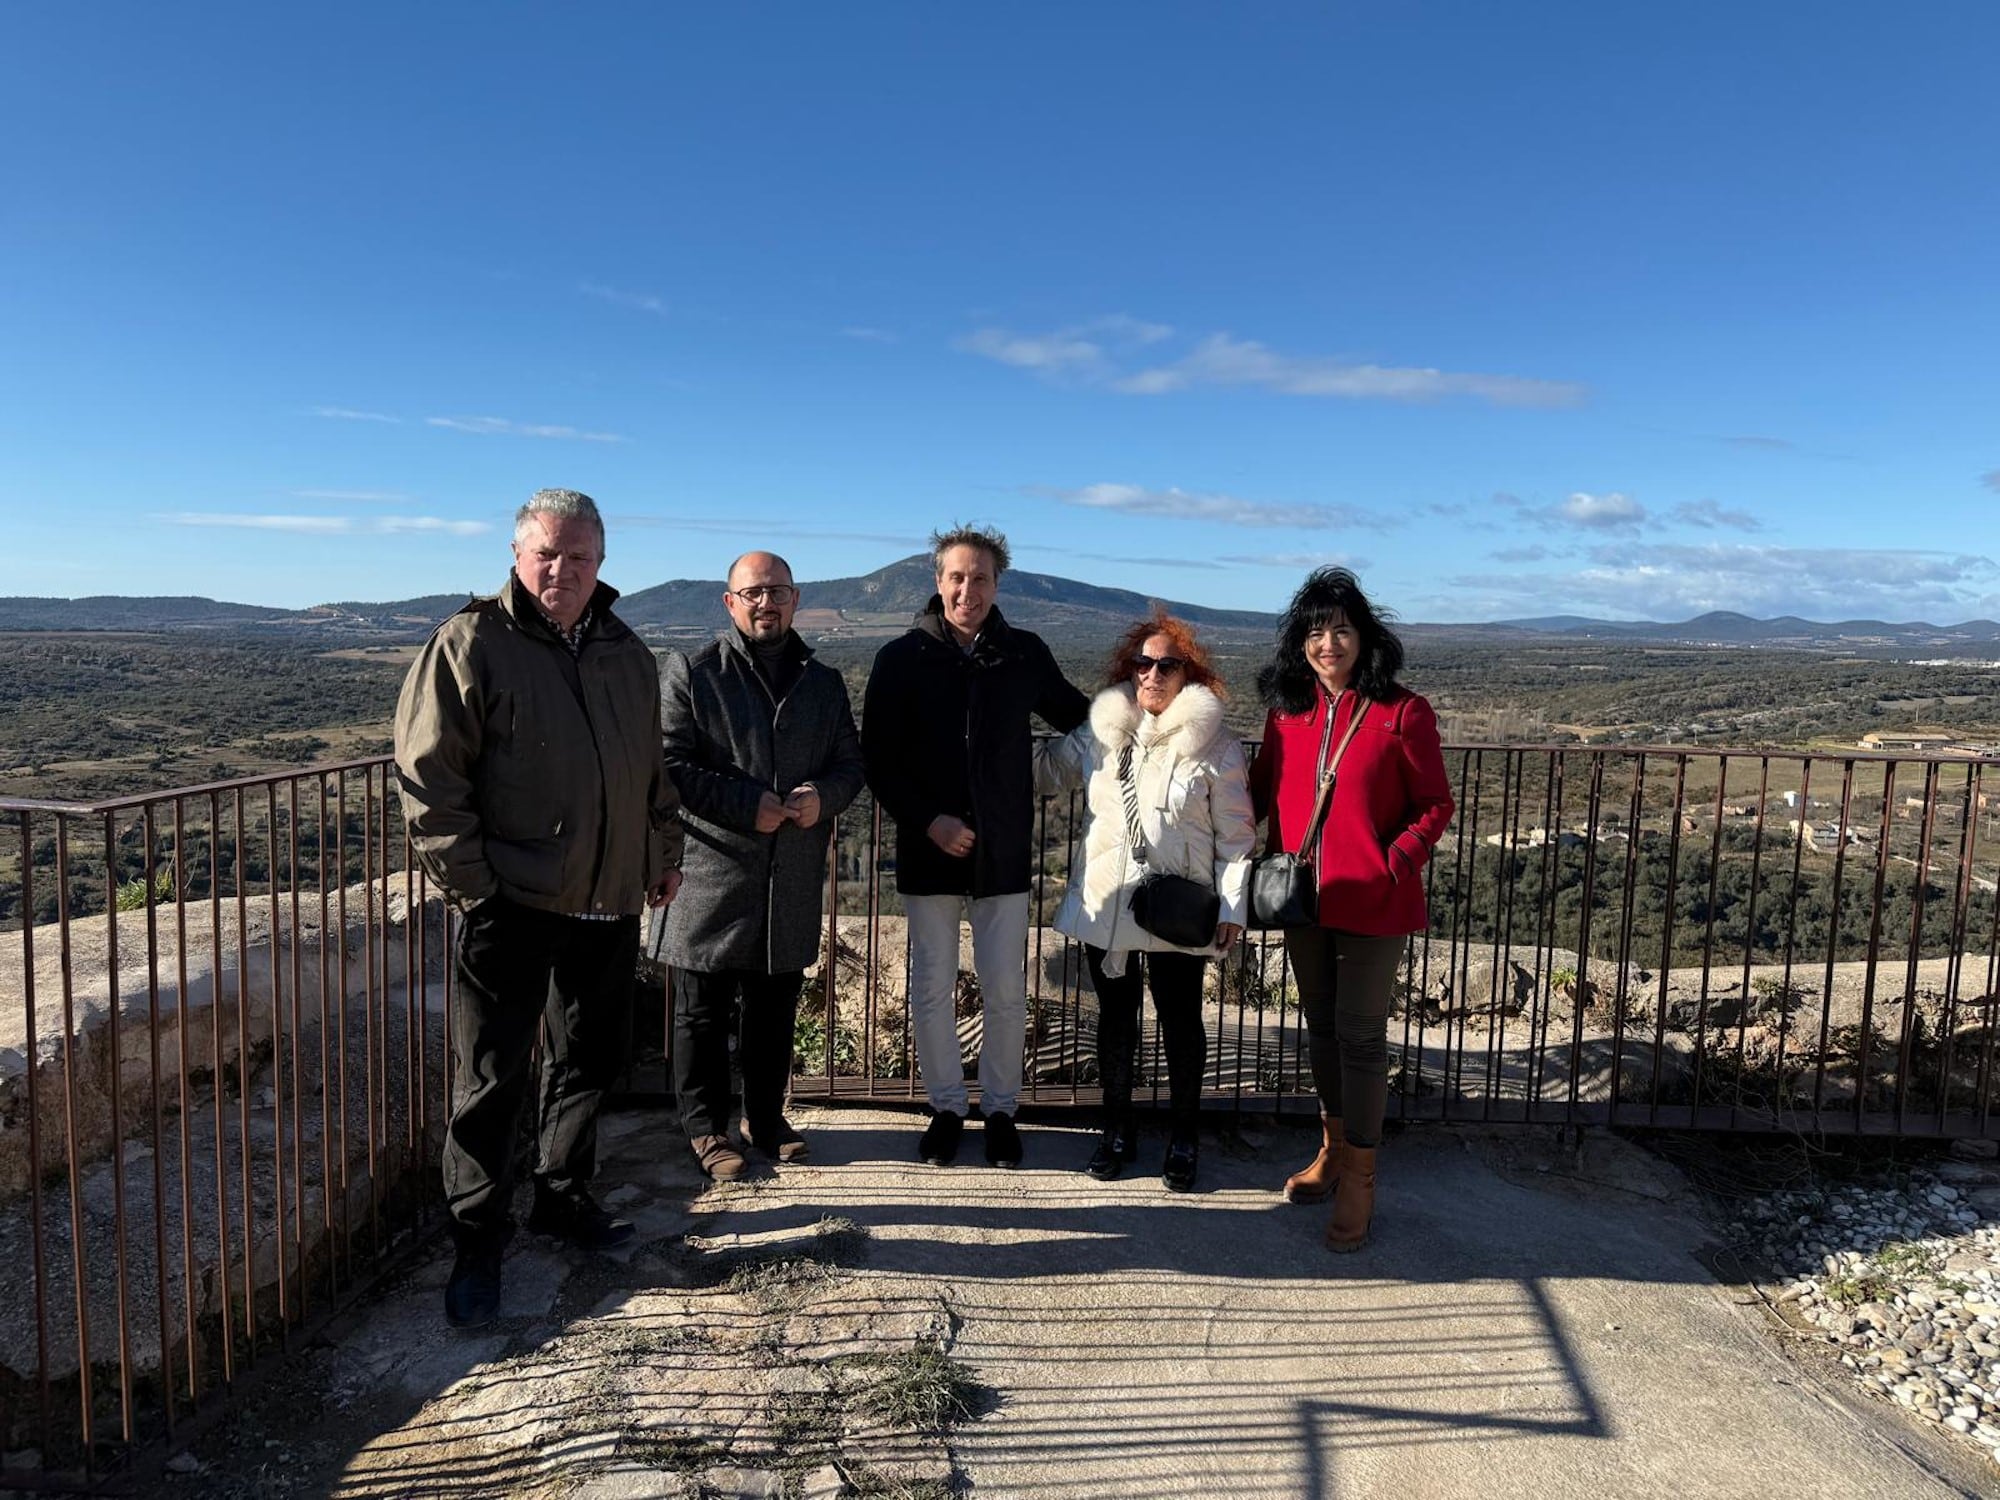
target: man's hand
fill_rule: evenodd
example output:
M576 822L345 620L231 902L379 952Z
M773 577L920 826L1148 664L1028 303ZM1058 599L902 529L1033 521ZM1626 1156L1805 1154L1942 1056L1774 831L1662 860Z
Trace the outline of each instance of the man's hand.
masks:
M1231 951L1243 934L1244 928L1240 924L1225 922L1218 924L1215 935L1215 946L1224 953Z
M755 831L761 834L774 832L792 817L786 800L780 798L774 791L766 790L761 794L755 818Z
M794 822L803 829L812 827L818 821L821 811L821 804L817 789L808 784L793 789L784 800L783 806Z
M934 818L927 830L928 837L947 855L962 858L971 855L975 841L975 835L972 828L956 817L941 814Z
M648 891L646 897L647 906L655 908L665 906L674 900L682 884L683 872L677 868L666 872Z

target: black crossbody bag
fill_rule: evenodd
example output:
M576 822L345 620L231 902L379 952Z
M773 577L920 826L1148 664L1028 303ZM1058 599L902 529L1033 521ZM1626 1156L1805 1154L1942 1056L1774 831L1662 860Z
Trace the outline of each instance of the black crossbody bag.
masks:
M1338 765L1371 703L1357 695L1352 719L1335 752L1320 774L1318 793L1301 848L1296 854L1278 850L1254 860L1251 872L1249 898L1251 925L1263 929L1301 927L1318 922L1319 888L1316 856L1335 781ZM1326 733L1321 744L1322 758L1331 732L1333 707L1329 707Z
M1118 773L1132 852L1143 873L1130 901L1133 918L1142 930L1180 948L1207 948L1212 946L1220 912L1219 895L1213 888L1179 875L1147 869L1147 853L1139 822L1136 792L1131 774L1134 744L1128 741L1119 754Z

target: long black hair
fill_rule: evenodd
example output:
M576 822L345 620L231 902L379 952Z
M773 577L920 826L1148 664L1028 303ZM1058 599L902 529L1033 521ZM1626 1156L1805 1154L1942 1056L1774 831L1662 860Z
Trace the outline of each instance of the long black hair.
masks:
M1329 566L1314 570L1302 583L1281 617L1274 655L1258 673L1257 690L1266 705L1292 714L1312 711L1318 691L1318 681L1304 655L1306 637L1341 613L1358 634L1358 658L1350 682L1362 696L1379 702L1389 697L1405 659L1402 643L1387 622L1389 615L1371 605L1352 570Z

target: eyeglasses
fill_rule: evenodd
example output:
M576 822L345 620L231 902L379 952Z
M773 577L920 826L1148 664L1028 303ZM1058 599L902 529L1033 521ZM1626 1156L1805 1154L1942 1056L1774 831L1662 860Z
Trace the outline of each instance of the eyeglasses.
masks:
M1184 659L1170 656L1158 658L1154 658L1144 654L1137 654L1129 659L1129 666L1134 677L1141 677L1156 669L1163 675L1169 676L1179 673L1186 664Z
M729 591L735 597L752 606L766 603L781 607L792 602L797 597L798 589L790 585L763 585Z

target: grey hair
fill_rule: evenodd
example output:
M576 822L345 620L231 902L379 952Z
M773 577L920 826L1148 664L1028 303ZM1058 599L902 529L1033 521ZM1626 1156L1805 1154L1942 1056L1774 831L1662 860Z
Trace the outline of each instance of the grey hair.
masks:
M596 530L598 541L598 561L602 561L605 554L605 534L603 520L594 499L580 492L566 489L543 489L535 492L516 512L514 542L517 547L528 538L534 516L541 515L561 520L580 520L589 523Z
M1008 542L1004 534L995 528L959 523L949 529L932 532L930 539L933 550L934 572L941 572L944 554L955 547L968 546L986 551L992 559L996 580L1010 566L1011 558Z

